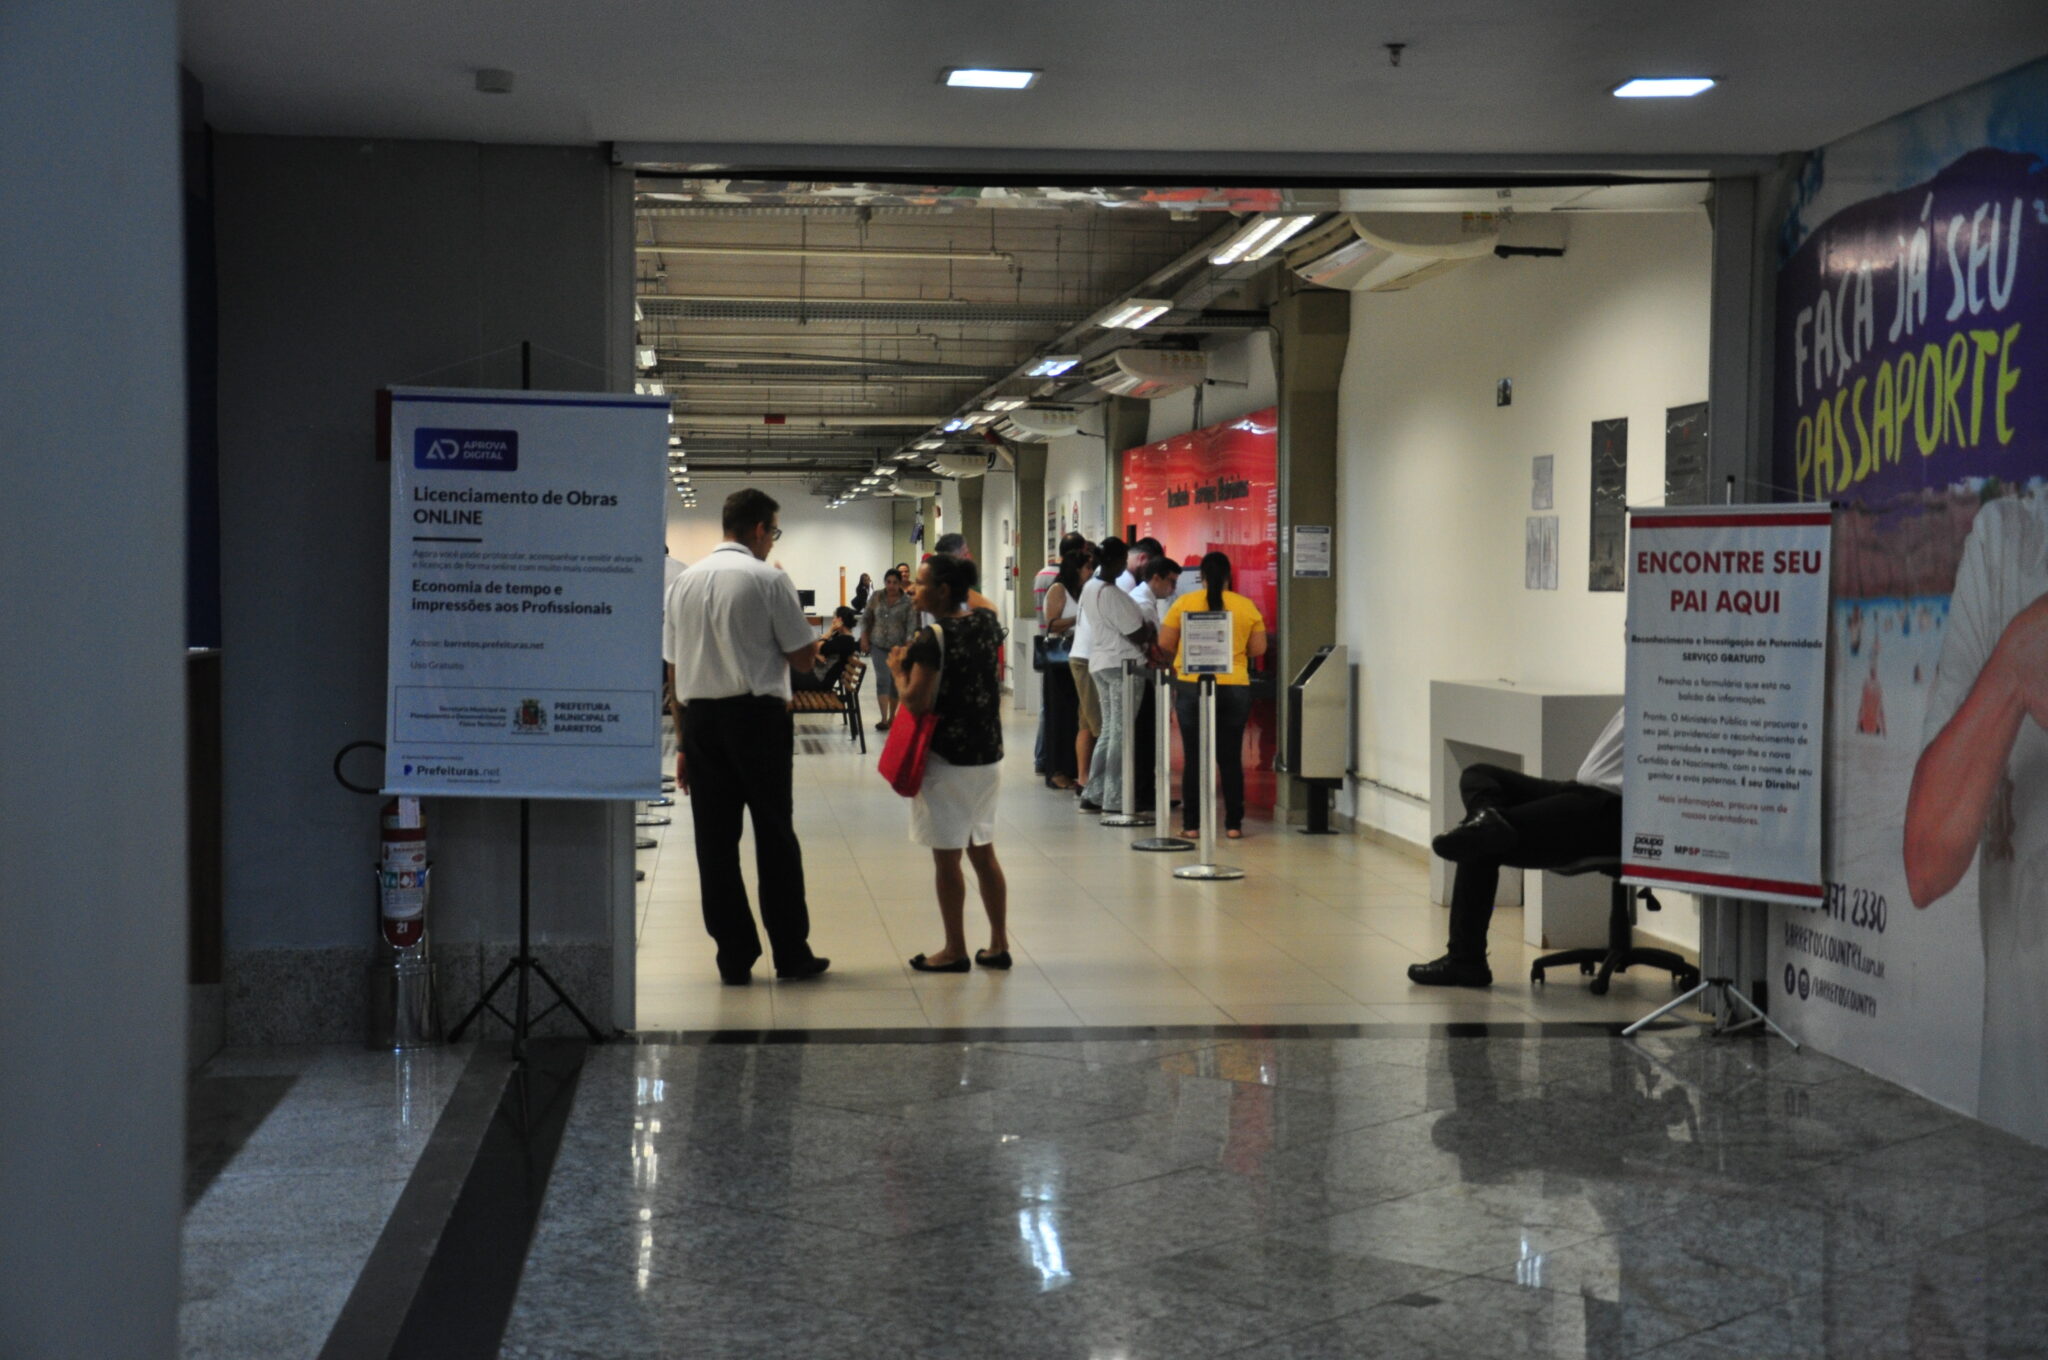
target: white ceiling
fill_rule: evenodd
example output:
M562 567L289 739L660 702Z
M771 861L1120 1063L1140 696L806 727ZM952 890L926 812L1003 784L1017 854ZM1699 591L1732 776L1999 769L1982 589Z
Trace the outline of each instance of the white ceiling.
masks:
M348 0L186 0L185 60L206 86L209 119L223 131L565 143L612 141L1383 153L1772 153L1818 145L2048 52L2048 2L2035 0L1763 0L1266 0L866 0ZM1614 101L1606 91L1629 75L1703 72L1723 77L1724 87L1694 101ZM1021 94L944 90L940 69L965 63L1043 68L1039 88ZM472 73L483 66L516 72L512 95L475 94ZM1400 69L1390 68L1382 43L1408 43Z

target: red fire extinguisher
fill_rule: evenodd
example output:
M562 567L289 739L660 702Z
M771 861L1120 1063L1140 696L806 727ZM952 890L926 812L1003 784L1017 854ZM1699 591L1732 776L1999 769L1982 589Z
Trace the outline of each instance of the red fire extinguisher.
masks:
M388 799L381 811L382 828L379 867L380 926L385 939L393 948L406 948L419 943L423 935L429 865L424 817L417 796Z

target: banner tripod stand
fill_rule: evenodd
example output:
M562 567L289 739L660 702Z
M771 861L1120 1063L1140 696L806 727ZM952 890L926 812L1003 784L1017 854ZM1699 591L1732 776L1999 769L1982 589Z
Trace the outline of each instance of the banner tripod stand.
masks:
M1626 1027L1622 1032L1623 1037L1631 1037L1650 1024L1703 994L1720 1003L1720 1018L1710 1032L1717 1037L1732 1034L1760 1025L1798 1050L1801 1044L1778 1025L1728 977L1706 977L1695 987ZM1737 1013L1738 1007L1749 1012L1749 1018L1730 1025L1727 1020Z
M532 1027L557 1009L566 1009L579 1023L593 1043L603 1043L606 1037L584 1014L566 992L531 953L530 942L530 799L519 799L519 928L518 951L470 1010L449 1032L450 1043L459 1041L464 1031L486 1009L512 1029L512 1050L515 1061L524 1063L526 1046ZM556 1000L536 1014L530 1013L530 975L536 976L553 994ZM516 999L513 1015L508 1016L493 1004L493 997L516 975Z

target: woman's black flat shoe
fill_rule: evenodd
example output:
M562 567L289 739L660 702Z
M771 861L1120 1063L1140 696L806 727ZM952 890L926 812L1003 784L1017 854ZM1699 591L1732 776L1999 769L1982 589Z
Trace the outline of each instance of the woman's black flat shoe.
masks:
M909 965L913 970L932 973L966 973L971 971L972 960L965 955L951 963L940 965L929 964L924 953L909 959Z
M993 952L982 950L975 953L973 962L986 969L1007 970L1012 967L1012 957L1008 951Z

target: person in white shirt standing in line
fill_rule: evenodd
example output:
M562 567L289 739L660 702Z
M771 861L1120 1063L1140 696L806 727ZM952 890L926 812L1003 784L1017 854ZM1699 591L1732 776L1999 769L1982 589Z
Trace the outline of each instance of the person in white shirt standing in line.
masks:
M1424 985L1488 987L1493 979L1486 960L1486 938L1503 864L1535 869L1550 868L1598 855L1619 855L1621 849L1624 709L1618 710L1596 739L1573 781L1548 780L1489 764L1473 764L1462 771L1459 790L1468 814L1462 824L1434 838L1432 850L1455 865L1447 953L1442 958L1408 967L1410 981Z
M1128 793L1122 782L1122 753L1130 716L1125 702L1124 671L1126 661L1143 661L1154 632L1146 614L1132 598L1112 585L1125 566L1129 554L1121 540L1106 537L1097 548L1097 588L1083 594L1082 611L1090 626L1090 671L1102 717L1102 734L1093 754L1084 805L1093 804L1106 812L1125 813Z
M743 811L752 816L761 917L779 979L816 978L830 963L812 952L800 845L793 826L793 723L789 709L792 670L810 671L819 645L788 576L765 562L780 534L777 501L752 487L730 495L723 508L724 543L678 577L667 596L665 630L673 655L681 740L677 763L677 786L690 797L704 921L715 943L720 977L730 985L746 984L762 949L741 871L739 851Z
M1157 806L1156 735L1156 685L1149 674L1140 690L1140 703L1129 724L1134 750L1134 768L1137 786L1131 801L1137 814L1154 812ZM1127 591L1152 626L1156 636L1177 593L1177 583L1183 569L1161 550L1151 556L1138 573L1138 582ZM1155 664L1164 665L1166 661L1153 657Z

